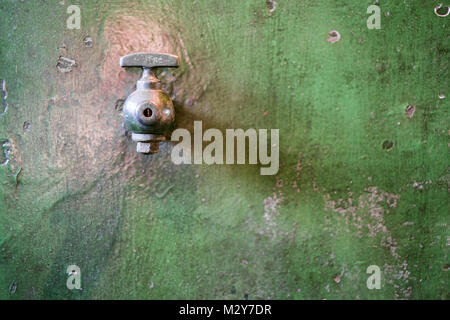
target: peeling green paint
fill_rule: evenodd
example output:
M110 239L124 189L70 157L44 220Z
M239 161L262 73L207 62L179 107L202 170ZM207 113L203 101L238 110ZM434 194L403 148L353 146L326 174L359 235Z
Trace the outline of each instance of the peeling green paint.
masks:
M438 95L448 96L448 21L433 14L434 3L418 0L405 2L382 1L381 30L368 30L366 9L374 1L281 1L269 11L265 1L125 1L114 3L78 0L82 17L80 30L66 29L68 1L5 1L0 2L0 42L1 54L0 77L8 83L8 111L0 119L0 135L11 142L10 163L0 168L0 299L84 299L88 298L183 299L302 299L449 299L448 280L449 100ZM160 77L173 97L179 126L192 130L193 120L201 120L209 128L280 128L280 169L277 176L259 176L259 167L246 165L205 166L174 166L170 160L171 144L162 144L158 155L138 155L121 127L121 113L114 106L131 92L140 70L120 70L118 55L147 49L166 50L181 56L182 64L177 71L163 71ZM66 289L66 267L74 263L81 268L81 291ZM381 290L369 290L366 285L369 265L378 265L383 273ZM77 67L64 74L55 67L60 55L76 61ZM334 44L327 41L329 31L337 30L342 38ZM408 104L416 107L411 119L404 113ZM83 39L91 36L92 46L87 48ZM26 120L33 124L29 131L22 128ZM392 148L384 148L384 141L392 142ZM20 171L20 183L13 178Z

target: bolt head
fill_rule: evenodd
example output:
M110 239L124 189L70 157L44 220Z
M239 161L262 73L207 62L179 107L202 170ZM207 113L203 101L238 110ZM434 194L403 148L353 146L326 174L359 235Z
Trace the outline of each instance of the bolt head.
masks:
M139 153L150 153L150 143L142 142L137 142L136 151Z

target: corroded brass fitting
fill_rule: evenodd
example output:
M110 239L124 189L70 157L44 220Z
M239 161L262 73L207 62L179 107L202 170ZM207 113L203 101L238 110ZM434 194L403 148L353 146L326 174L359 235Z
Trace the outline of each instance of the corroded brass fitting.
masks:
M170 54L144 53L135 53L124 56L120 60L120 67L143 67L142 77L137 82L135 91L129 95L124 103L123 109L123 113L125 124L132 133L132 139L137 142L137 152L144 153L154 153L158 152L160 142L165 140L175 120L175 112L172 101L168 95L161 90L161 83L154 73L152 68L159 67L179 67L178 57Z

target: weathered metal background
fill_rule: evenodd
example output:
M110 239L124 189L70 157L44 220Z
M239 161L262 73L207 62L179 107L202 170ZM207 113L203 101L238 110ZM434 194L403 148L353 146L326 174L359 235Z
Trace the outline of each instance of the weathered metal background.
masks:
M425 298L448 299L449 236L449 100L448 96L449 20L434 15L435 0L380 1L382 12L381 30L368 30L366 9L374 1L276 0L276 6L263 0L195 1L22 1L4 0L0 2L0 77L6 84L8 109L0 118L0 137L3 147L0 193L0 298L23 299L135 298L140 299L190 298L311 299L412 299ZM136 51L166 52L180 55L182 67L160 75L168 91L175 96L178 126L191 129L194 120L202 120L206 128L280 128L280 172L275 176L260 176L258 166L174 166L170 159L171 144L163 144L158 155L139 155L121 125L121 101L132 91L140 69L123 70L119 65L119 56ZM72 264L80 265L83 291L66 289L66 267ZM382 269L382 289L368 290L366 268L376 264ZM68 30L66 8L73 3L81 8L81 30ZM76 61L71 71L55 68L60 56ZM335 44L327 41L328 31L337 29L343 38ZM408 104L416 107L411 119L404 111Z

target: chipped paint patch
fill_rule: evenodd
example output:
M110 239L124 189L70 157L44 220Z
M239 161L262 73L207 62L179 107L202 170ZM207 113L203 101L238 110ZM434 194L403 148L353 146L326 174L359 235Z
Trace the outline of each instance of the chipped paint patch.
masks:
M56 67L60 73L66 73L71 72L74 67L77 67L76 61L72 59L66 57L60 56L57 61Z
M385 264L385 275L387 283L392 284L395 290L395 299L402 299L410 297L412 293L412 287L408 285L410 273L408 270L408 265L406 260L402 260L401 256L398 252L398 244L387 227L384 216L389 213L389 210L397 207L400 196L395 194L380 190L376 187L368 187L365 194L360 195L356 201L352 197L352 193L349 194L349 198L345 199L331 200L331 196L329 193L325 198L325 210L339 213L344 219L346 224L354 228L356 232L357 237L361 238L365 236L375 239L380 247L388 249L394 260L399 262L393 265ZM405 226L412 225L412 223L407 221L403 225Z
M92 37L88 36L86 36L83 40L83 42L86 48L92 48L93 46L93 41Z
M279 206L281 202L281 199L277 197L277 196L274 192L273 196L270 196L265 199L264 200L264 218L266 225L266 227L265 232L272 235L273 239L274 237L275 239L277 231L276 228L277 226L276 221L276 217L278 217L280 213L279 212Z
M408 270L408 264L405 260L399 264L395 266L390 265L385 263L384 269L384 273L387 283L392 285L395 289L394 298L398 300L399 299L405 299L409 298L412 294L412 287L408 284L410 281L410 277L411 273Z
M273 0L266 0L266 7L268 10L270 15L274 12L277 6L277 2Z
M341 36L339 32L336 30L331 30L330 32L329 30L327 41L331 43L335 43L341 40Z
M420 191L424 190L427 187L432 184L432 180L427 180L425 181L414 181L412 185L413 188Z
M411 120L413 116L416 109L416 107L411 105L409 105L405 108L405 112L406 116L408 116Z
M361 237L366 234L373 239L380 234L382 235L380 244L390 250L393 257L397 258L397 243L392 237L386 226L384 219L386 212L385 205L392 209L396 207L400 196L383 191L379 191L376 187L369 187L365 189L366 193L361 195L356 202L352 197L352 192L348 199L331 200L331 195L326 195L325 206L325 210L330 210L338 213L345 218L345 223L354 227L357 231L357 236Z
M12 150L12 145L10 141L8 140L0 140L2 147L2 153L0 162L0 166L5 166L9 163L10 159L10 155Z

